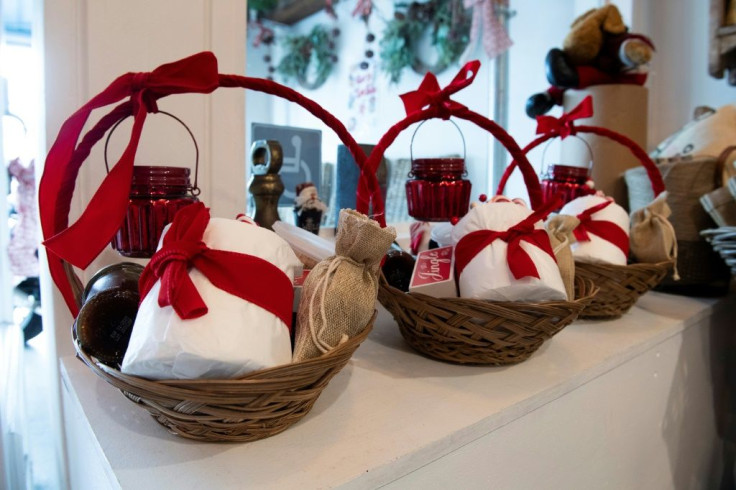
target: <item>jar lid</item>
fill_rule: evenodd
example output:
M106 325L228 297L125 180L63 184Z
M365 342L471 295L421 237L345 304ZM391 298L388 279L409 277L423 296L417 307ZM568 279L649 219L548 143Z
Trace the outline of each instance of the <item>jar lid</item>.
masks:
M559 164L549 165L549 171L550 175L560 177L568 177L573 178L588 179L590 171L588 167L583 167Z
M190 169L187 167L161 166L134 166L132 184L136 186L165 186L190 187Z
M412 160L411 167L411 171L414 173L424 173L443 174L447 173L454 174L462 174L465 169L465 162L463 158L453 157L448 157L446 158L421 158Z

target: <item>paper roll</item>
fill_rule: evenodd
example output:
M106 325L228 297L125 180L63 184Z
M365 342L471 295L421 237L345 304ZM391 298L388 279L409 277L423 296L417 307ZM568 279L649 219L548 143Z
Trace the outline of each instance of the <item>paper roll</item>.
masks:
M568 112L576 106L588 95L593 97L594 116L575 121L576 125L584 125L597 126L618 132L628 137L645 149L647 143L648 89L638 85L617 84L593 86L583 90L567 90L564 95L564 111ZM641 164L628 148L610 139L592 134L579 133L581 137L590 145L593 155L592 178L597 189L612 197L619 205L626 206L627 202L626 187L621 174L626 170ZM590 158L588 150L585 145L573 138L567 138L562 143L561 162L568 165L586 166Z

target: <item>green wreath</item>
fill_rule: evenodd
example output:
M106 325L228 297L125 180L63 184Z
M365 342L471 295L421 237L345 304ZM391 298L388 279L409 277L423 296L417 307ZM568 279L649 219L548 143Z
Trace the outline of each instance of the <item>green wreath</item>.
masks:
M393 19L389 21L380 42L382 69L390 76L391 82L398 82L404 69L408 67L422 75L428 71L437 74L442 72L459 59L468 44L471 18L465 10L461 0L430 0L425 3L397 4L397 9L402 7L405 11L397 10ZM437 51L438 59L433 66L420 59L416 52L418 43L427 30L431 28L431 42Z
M316 25L309 34L302 36L293 36L286 39L284 44L287 54L282 58L277 67L277 71L284 76L287 81L292 78L296 79L300 86L309 89L316 89L323 84L331 73L337 60L334 52L334 42L332 38L339 31L333 30L331 34L324 26ZM310 69L314 65L314 70Z

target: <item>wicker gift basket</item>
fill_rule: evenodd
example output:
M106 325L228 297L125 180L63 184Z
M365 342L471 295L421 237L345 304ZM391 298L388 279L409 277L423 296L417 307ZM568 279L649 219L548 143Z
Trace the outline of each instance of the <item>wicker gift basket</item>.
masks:
M302 106L332 128L361 164L367 157L341 123L317 104L288 88L268 80L219 74L214 54L205 52L160 67L150 73L129 73L120 77L65 122L48 156L40 189L40 207L42 224L52 277L75 318L81 305L81 283L72 266L85 267L110 241L122 219L116 221L116 217L124 216L137 143L147 112L156 112L156 99L178 93L209 93L220 87L246 88L278 96ZM327 384L345 365L372 328L375 315L361 332L320 357L257 371L238 379L151 380L124 374L117 369L101 362L82 348L73 329L73 340L78 356L93 372L118 389L129 399L149 411L156 421L182 437L205 441L253 441L282 432L307 414ZM134 115L133 135L127 149L103 182L80 219L71 226L67 226L69 205L77 173L95 143L120 120ZM113 225L83 220L101 199L122 204L122 211L116 211L115 219L106 213L103 219ZM119 104L92 127L78 144L79 135L92 109L104 107L110 104ZM74 251L87 247L80 254L68 252L60 254L57 239L71 233L71 242L81 244ZM363 189L372 189L374 203L382 200L374 175L364 174ZM78 239L84 233L84 247Z
M575 276L593 282L600 290L580 315L580 318L593 319L612 319L620 317L632 307L640 296L658 285L667 276L675 262L643 263L630 263L626 265L595 264L575 261ZM583 133L593 134L611 139L627 147L645 169L656 197L665 190L663 179L657 167L645 151L632 140L621 134L605 128L574 124L575 119L592 115L592 105L589 110L581 110L583 104L593 104L588 96L581 105L557 119L551 116L541 116L537 119L540 123L537 130L541 135L528 144L522 151L524 155L541 144L553 138L559 137L563 139L568 136ZM508 179L520 161L517 159L508 166L499 182L497 194L502 193Z
M528 358L548 339L572 322L591 300L597 289L589 280L579 279L576 300L531 303L519 302L496 302L464 298L436 298L421 294L402 291L390 286L383 277L379 287L378 299L394 317L402 335L410 346L422 354L438 360L461 364L500 365L518 363ZM441 89L431 73L427 74L418 91L402 96L407 107L407 117L391 128L381 139L366 161L366 170L370 173L374 172L383 154L401 132L414 123L435 118L447 119L452 116L469 121L489 132L502 143L513 157L522 163L521 167L527 185L536 203L541 202L541 192L538 180L522 151L510 135L493 121L451 100L450 95L470 84L479 66L476 62L469 62L446 88ZM380 222L382 209L380 201L374 209Z

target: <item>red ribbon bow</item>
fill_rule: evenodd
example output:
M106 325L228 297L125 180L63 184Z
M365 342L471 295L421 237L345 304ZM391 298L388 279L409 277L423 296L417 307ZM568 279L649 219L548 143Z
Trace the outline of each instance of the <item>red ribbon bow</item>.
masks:
M576 238L579 242L590 241L589 233L597 236L611 243L617 247L627 256L629 252L629 238L625 232L621 227L610 221L592 219L592 215L612 204L613 200L609 200L587 209L576 216L581 222L573 231Z
M210 93L219 86L219 78L216 58L211 52L202 52L175 62L162 65L149 73L128 73L118 78L65 121L46 159L43 177L39 186L40 220L48 254L50 273L75 317L78 309L72 289L66 279L62 259L81 268L86 268L110 241L122 222L126 212L135 155L147 112L156 112L156 100L165 96L180 93ZM120 159L103 181L77 222L68 227L67 218L78 170L94 142L118 119L131 113L135 116L130 141ZM89 132L77 147L77 142L84 126L93 110L121 101L127 97L128 101L119 105L107 115Z
M448 86L443 89L440 87L436 77L433 73L427 72L418 89L414 91L403 94L400 96L404 104L407 115L409 115L420 112L426 107L436 107L440 112L442 118L448 119L452 110L465 109L465 106L450 99L450 96L466 87L472 83L480 67L480 61L475 60L466 63L463 67L453 79Z
M549 203L520 222L505 231L483 230L474 231L462 237L456 246L455 253L456 275L459 276L470 261L481 251L498 238L508 243L507 256L507 263L515 279L520 279L524 277L540 277L537 268L529 255L521 246L522 240L536 246L556 260L551 245L547 232L543 229L534 228L535 223L545 218L558 204L558 200L554 198L553 203Z
M574 121L578 119L590 117L593 115L593 111L592 96L587 96L574 108L569 112L564 114L559 118L545 115L537 116L537 125L536 134L559 134L562 140L575 133Z
M209 210L201 203L194 203L183 208L176 214L169 230L164 236L161 247L154 255L142 273L139 284L142 300L150 292L157 280L161 281L158 302L160 307L171 306L181 319L195 319L206 314L208 309L188 273L190 266L196 268L216 287L252 303L274 314L290 329L293 297L293 286L287 275L277 267L264 259L251 255L234 252L209 249L202 239L210 219Z

